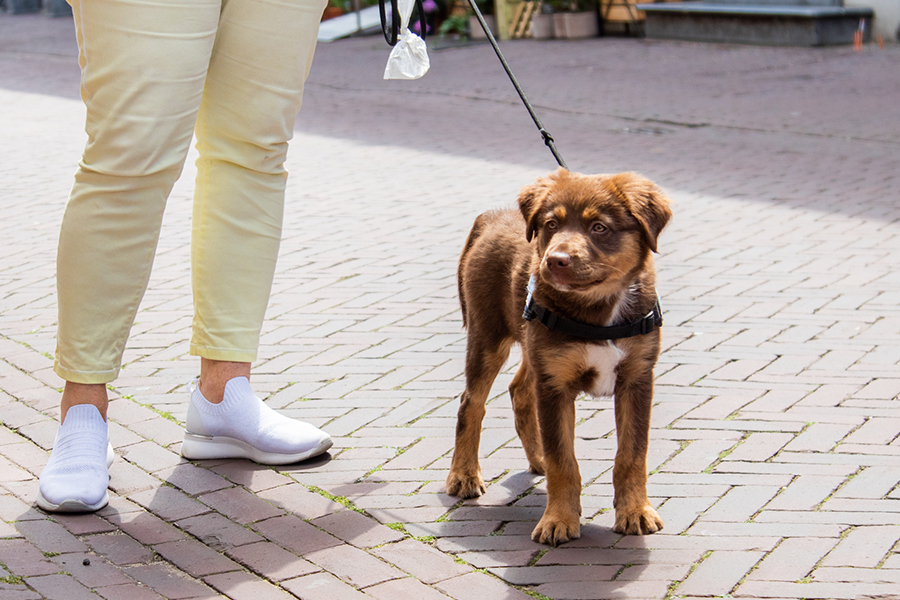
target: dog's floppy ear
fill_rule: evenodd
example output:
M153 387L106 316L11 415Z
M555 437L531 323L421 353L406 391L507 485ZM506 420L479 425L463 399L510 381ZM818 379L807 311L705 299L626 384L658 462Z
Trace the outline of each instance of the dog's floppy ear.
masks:
M526 239L530 242L538 229L537 216L545 199L554 183L563 169L561 167L558 171L553 173L547 177L542 177L538 179L533 183L521 189L518 198L519 207L526 222Z
M657 241L660 233L671 217L670 201L658 186L649 180L634 173L621 173L611 177L610 182L620 197L624 199L629 212L635 217L642 227L646 243L653 252L657 252Z

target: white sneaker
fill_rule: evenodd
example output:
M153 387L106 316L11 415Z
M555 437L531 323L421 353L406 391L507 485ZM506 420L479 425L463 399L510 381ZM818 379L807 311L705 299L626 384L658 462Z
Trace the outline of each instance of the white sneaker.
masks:
M39 507L48 512L93 512L107 505L109 500L108 489L109 477L108 470L114 459L114 452L108 440L108 426L94 405L76 405L68 409L65 421L58 430L50 457L41 474L36 502Z
M247 377L237 377L227 382L222 403L214 405L205 399L194 381L188 386L191 396L186 422L186 430L181 450L182 456L192 460L235 458L246 458L265 465L280 465L298 462L320 455L330 448L334 442L328 434L309 424L286 417L273 410L252 393Z

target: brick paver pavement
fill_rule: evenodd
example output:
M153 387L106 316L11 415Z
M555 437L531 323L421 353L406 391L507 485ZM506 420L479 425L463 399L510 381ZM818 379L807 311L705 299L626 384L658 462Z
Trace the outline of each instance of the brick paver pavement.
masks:
M651 434L649 491L667 526L648 538L613 535L611 471L615 440L612 400L579 400L577 442L584 487L583 537L552 550L528 538L545 502L544 481L527 473L505 390L516 367L512 362L497 381L488 408L481 454L489 491L481 499L459 502L443 493L465 352L454 279L455 261L473 217L482 210L512 203L518 188L554 165L486 45L432 51L432 72L416 83L380 80L388 50L377 37L320 46L291 153L285 240L253 385L272 407L330 430L337 443L327 458L273 470L242 461L185 462L178 453L187 397L183 387L198 371L197 359L187 356L190 315L188 248L192 165L171 196L151 286L141 308L110 410L111 439L116 449L110 506L92 516L48 516L33 506L37 479L55 435L60 381L51 371L55 324L54 251L58 223L84 137L71 21L0 15L0 205L5 237L0 254L0 597L12 599L302 598L307 599L661 598L690 597L830 598L897 597L900 586L900 283L896 257L900 251L900 47L779 49L614 39L505 43L511 62L574 171L638 170L659 182L675 200L675 218L662 237L658 267L666 320Z

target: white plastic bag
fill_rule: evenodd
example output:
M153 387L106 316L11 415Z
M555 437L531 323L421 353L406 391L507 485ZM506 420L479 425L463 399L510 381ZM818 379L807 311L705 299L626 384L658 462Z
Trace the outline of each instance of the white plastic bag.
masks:
M425 41L420 37L408 29L409 22L415 0L392 0L398 2L398 8L401 19L401 26L396 45L392 49L384 73L384 79L417 79L421 77L428 71L430 64Z

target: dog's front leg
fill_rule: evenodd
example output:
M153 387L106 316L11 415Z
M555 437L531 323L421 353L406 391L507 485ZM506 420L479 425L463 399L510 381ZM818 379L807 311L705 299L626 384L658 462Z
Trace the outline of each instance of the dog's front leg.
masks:
M556 545L580 537L581 496L581 480L574 447L575 411L575 393L559 393L546 384L537 386L537 403L548 491L547 507L542 517L532 533L532 539L538 542Z
M663 522L648 500L646 491L647 477L647 456L653 388L652 365L631 365L621 364L615 394L615 413L618 444L613 473L615 518L614 532L630 535L641 535L653 533L663 528Z

